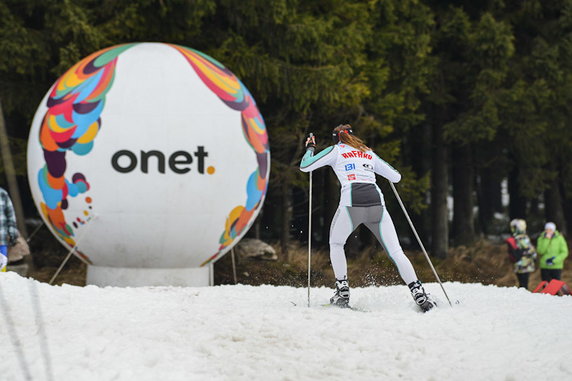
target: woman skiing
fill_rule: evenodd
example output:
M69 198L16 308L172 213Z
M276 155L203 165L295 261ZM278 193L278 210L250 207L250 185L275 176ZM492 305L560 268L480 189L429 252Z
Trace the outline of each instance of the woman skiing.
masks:
M399 243L395 228L385 205L383 194L376 184L375 174L379 174L394 183L400 182L401 174L380 158L357 137L353 133L350 125L346 124L337 126L331 133L335 144L314 155L315 145L315 137L309 137L305 144L307 150L300 164L301 171L308 172L327 165L332 167L341 185L340 203L331 223L329 240L330 250L330 258L336 280L334 296L330 299L330 303L342 307L348 307L350 294L344 245L349 235L362 223L373 233L397 268L401 277L408 286L416 303L425 312L434 307L435 303L429 298L417 277L411 263L404 253Z

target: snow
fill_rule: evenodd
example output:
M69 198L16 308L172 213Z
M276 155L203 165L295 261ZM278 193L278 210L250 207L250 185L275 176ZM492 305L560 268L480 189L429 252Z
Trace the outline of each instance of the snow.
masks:
M405 286L352 288L352 303L356 311L321 306L331 295L331 289L315 288L311 289L311 308L307 308L307 289L281 286L222 286L198 288L154 287L133 288L54 286L21 277L14 273L1 273L0 278L0 335L2 354L0 361L0 379L11 380L385 380L511 380L572 379L572 298L530 293L522 289L446 282L444 287L452 301L459 299L462 303L449 306L439 285L435 283L426 284L426 288L440 304L439 308L425 314L418 312Z

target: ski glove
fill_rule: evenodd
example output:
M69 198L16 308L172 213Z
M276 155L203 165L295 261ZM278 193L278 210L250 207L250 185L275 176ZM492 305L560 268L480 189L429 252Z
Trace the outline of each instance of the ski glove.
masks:
M312 135L312 136L309 135L306 140L305 145L306 149L310 149L314 150L316 146L315 138L316 137Z
M546 264L550 266L554 265L554 261L555 257L554 255L553 257L549 258L546 260Z

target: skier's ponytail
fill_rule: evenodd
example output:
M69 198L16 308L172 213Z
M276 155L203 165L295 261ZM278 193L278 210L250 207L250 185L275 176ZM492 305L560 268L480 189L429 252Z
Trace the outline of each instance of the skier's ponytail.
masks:
M366 146L364 142L359 138L354 135L350 124L345 124L344 125L340 125L335 128L332 133L335 138L338 140L334 139L337 144L337 140L338 141L348 145L359 150L363 152L370 150L370 148Z

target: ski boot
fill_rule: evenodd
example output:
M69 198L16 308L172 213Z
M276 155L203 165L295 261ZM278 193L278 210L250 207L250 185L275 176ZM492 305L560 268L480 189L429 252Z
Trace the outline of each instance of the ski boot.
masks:
M349 300L350 294L349 285L347 280L336 280L336 289L334 295L330 299L330 304L343 308L349 308Z
M411 292L413 298L415 302L424 313L432 309L436 304L429 296L425 291L420 281L418 280L414 282L411 282L408 286Z

